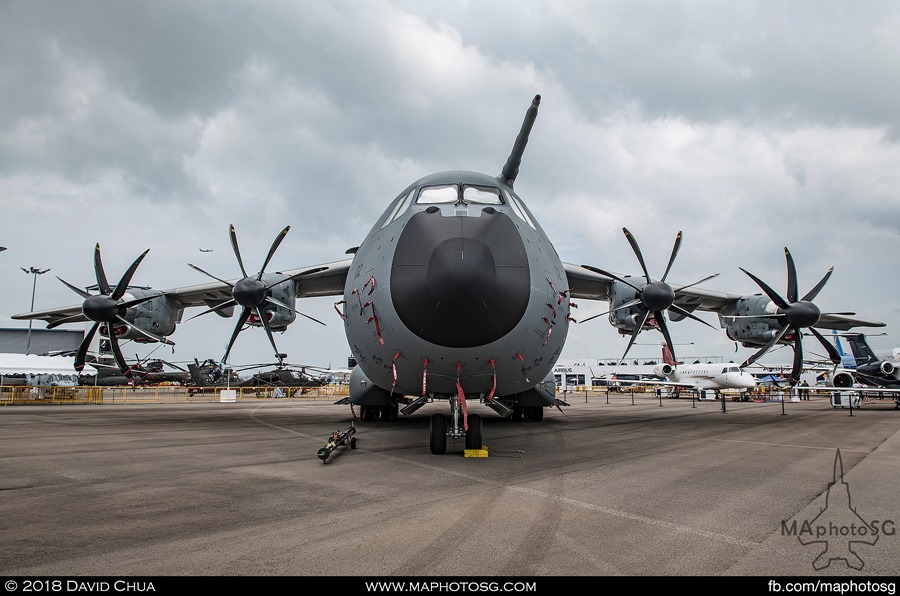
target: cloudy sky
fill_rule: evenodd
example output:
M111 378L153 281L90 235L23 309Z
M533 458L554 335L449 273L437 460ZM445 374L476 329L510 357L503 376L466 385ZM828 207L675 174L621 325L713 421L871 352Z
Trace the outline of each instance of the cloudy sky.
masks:
M900 247L900 5L892 1L842 2L586 1L208 1L54 2L6 0L0 4L0 200L2 206L0 327L28 327L10 315L29 311L33 278L19 267L51 268L37 280L35 310L81 302L55 275L81 287L94 283L93 247L99 241L107 274L113 284L140 253L150 249L132 282L162 289L207 282L188 262L226 279L240 276L227 234L234 223L247 269L258 268L279 230L292 226L268 270L286 269L337 260L360 242L391 199L410 182L434 171L461 169L499 174L533 95L543 98L515 188L544 226L564 261L635 274L640 270L621 229L627 226L640 244L652 275L661 276L679 229L685 239L668 281L688 284L713 273L722 274L702 287L737 294L760 291L741 266L786 294L785 245L797 263L801 294L812 288L832 265L835 272L816 301L823 311L847 311L888 324L870 343L880 352L899 345L900 301L897 260ZM325 328L301 317L275 341L291 362L342 366L350 352L331 297L302 301L298 309L329 323ZM174 361L220 356L235 324L210 314L181 324L172 338L177 344L153 354ZM571 328L563 358L616 358L628 342L601 317ZM670 326L681 356L719 355L739 362L754 352L689 319ZM266 362L272 354L262 329L242 332L231 355L232 363ZM631 354L657 356L660 334L648 331ZM605 311L607 304L580 301L576 319ZM129 345L124 353L146 355L153 347ZM789 362L789 350L772 358ZM719 328L713 314L699 315ZM811 337L804 345L821 353Z

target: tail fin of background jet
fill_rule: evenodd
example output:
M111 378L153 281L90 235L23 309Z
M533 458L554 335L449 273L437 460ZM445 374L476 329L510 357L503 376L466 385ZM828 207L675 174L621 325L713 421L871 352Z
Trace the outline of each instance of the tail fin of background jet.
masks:
M880 361L868 344L864 334L856 334L847 337L851 347L856 366L875 363Z
M663 363L668 364L674 367L678 365L677 364L673 356L672 352L667 343L662 343L662 359Z
M837 330L833 330L833 335L836 349L841 359L841 367L847 369L855 369L857 366L857 360L853 354L846 354L843 349L840 340L840 334L838 334Z

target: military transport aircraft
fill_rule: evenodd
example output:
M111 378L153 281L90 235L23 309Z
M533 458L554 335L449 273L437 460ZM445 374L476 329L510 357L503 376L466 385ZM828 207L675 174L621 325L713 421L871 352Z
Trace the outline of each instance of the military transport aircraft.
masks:
M699 310L717 312L729 336L747 345L765 346L793 340L799 327L847 329L857 326L884 326L878 322L819 312L809 294L798 302L789 285L788 300L758 295L734 295L652 280L643 265L644 279L606 273L603 269L563 263L549 238L513 187L540 104L540 95L533 99L507 161L498 176L468 171L446 171L428 175L410 184L394 198L363 241L342 260L265 275L261 273L284 234L278 235L260 273L236 280L222 280L132 297L125 292L131 269L114 290L86 298L84 305L22 314L13 318L46 320L52 325L87 319L113 328L113 336L138 326L161 337L169 334L183 308L207 305L209 311L229 318L237 305L243 308L232 341L243 325L284 328L296 319L295 299L314 296L342 296L335 304L357 366L351 371L349 403L379 410L382 421L410 414L431 400L447 400L451 416L437 413L430 418L430 452L446 453L448 438L465 440L466 449L483 447L481 416L468 413L467 401L479 400L503 418L542 421L544 409L557 403L553 369L565 343L575 298L610 302L610 324L633 338L644 329L665 329L665 316L676 322ZM232 232L234 253L241 260ZM99 249L95 263L100 278Z

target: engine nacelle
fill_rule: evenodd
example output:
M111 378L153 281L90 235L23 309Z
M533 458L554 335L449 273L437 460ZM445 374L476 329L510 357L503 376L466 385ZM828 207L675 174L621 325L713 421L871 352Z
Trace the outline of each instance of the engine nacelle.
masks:
M855 375L848 371L837 371L831 378L828 383L829 386L840 388L850 388L856 383Z
M898 366L900 363L886 360L880 364L880 369L883 374L887 376L895 376L898 371Z
M619 330L621 334L631 334L641 319L644 311L637 305L626 308L618 308L623 305L634 300L637 296L637 291L626 284L614 280L610 286L609 303L611 311L608 316L610 324ZM647 284L643 278L634 278L626 276L635 286L642 287ZM655 327L656 322L652 315L645 322L645 327Z
M268 318L270 328L274 331L283 331L292 323L296 320L296 315L294 311L280 306L269 303L263 309ZM295 282L291 280L273 286L269 291L270 295L275 299L295 309L297 292ZM263 325L254 311L248 319L248 324L256 326L261 326Z
M181 311L179 303L165 295L161 295L126 310L123 318L136 327L159 337L165 337L173 334ZM119 340L133 340L140 343L153 343L155 340L123 324L113 326L113 331ZM125 295L123 299L127 300L144 296L146 292L136 291ZM109 337L109 332L104 323L99 330L101 335Z
M744 347L765 346L783 328L776 324L777 319L769 318L760 318L764 315L770 315L777 312L777 307L768 297L761 294L748 296L743 296L732 306L723 310L719 314L720 324L726 331L726 335L734 341L740 342ZM793 335L785 334L779 343L789 343L793 341Z
M674 366L668 363L664 363L654 367L654 374L657 376L667 377L672 374L675 370Z

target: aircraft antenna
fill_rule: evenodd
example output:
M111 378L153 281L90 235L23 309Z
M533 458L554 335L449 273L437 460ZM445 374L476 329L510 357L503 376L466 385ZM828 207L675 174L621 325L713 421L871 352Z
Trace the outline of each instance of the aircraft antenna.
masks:
M540 95L536 95L526 113L525 118L512 150L502 170L501 175L497 177L509 186L512 187L518 174L522 156L529 137L530 132L535 121L540 103Z

